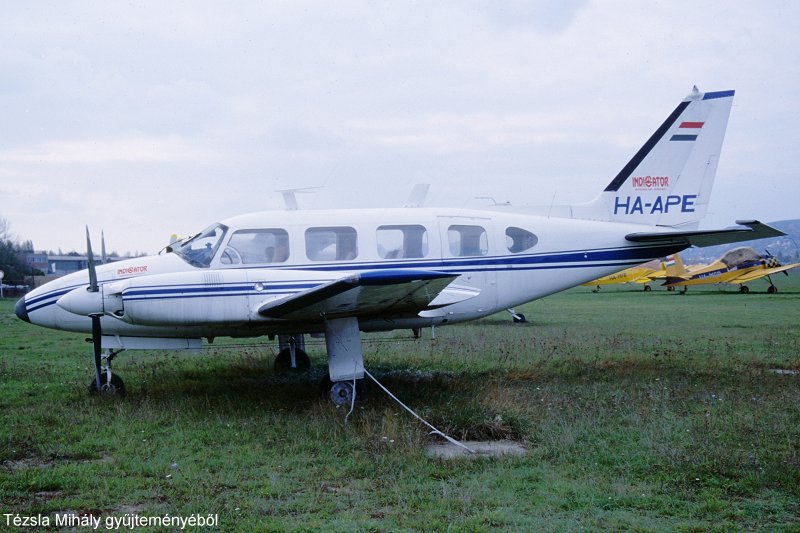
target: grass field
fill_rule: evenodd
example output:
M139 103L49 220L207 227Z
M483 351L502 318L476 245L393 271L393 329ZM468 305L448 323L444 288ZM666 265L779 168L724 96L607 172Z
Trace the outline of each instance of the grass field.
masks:
M275 349L258 341L218 343L198 355L181 352L129 352L116 359L115 371L125 379L129 395L124 399L88 397L85 390L92 375L91 351L83 336L43 330L17 320L10 300L0 301L0 514L53 515L69 511L93 516L217 514L223 530L556 530L599 529L703 531L739 529L800 530L800 376L773 370L800 370L800 276L780 277L778 295L763 294L767 284L754 284L748 296L707 286L681 295L657 289L648 294L630 286L606 287L597 295L582 287L520 307L531 323L514 326L507 312L478 322L436 329L436 339L411 340L409 332L365 336L365 364L373 374L429 421L460 439L516 439L528 448L525 457L443 460L426 457L427 430L373 386L368 387L369 400L345 421L345 411L331 406L319 394L318 382L325 372L323 344L308 345L316 368L308 375L276 375L271 368Z

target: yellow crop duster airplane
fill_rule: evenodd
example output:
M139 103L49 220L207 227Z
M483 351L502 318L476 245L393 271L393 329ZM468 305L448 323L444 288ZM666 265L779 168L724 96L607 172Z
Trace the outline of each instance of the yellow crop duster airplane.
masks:
M739 284L741 293L748 293L749 289L746 283L766 277L770 284L766 292L772 294L777 293L777 288L772 281L771 274L783 273L788 276L788 270L798 267L800 263L781 265L775 257L770 254L761 255L751 247L740 247L729 250L721 257L710 264L702 267L687 270L678 254L668 257L666 265L667 278L664 285L668 287L687 287L691 285L714 284Z
M665 261L657 259L605 276L583 284L581 286L594 287L593 292L599 292L601 285L621 284L630 283L643 284L643 290L647 292L651 291L650 282L660 279L666 278Z

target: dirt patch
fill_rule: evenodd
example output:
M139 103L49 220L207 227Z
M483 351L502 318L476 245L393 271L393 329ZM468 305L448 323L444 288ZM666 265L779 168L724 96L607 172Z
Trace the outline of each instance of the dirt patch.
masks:
M497 441L462 441L462 444L471 449L474 453L463 448L450 443L437 444L433 444L426 446L426 454L430 457L448 459L463 457L475 458L482 457L496 457L509 455L516 456L520 456L526 454L526 449L521 443L508 440L501 440Z
M102 452L99 458L81 458L59 457L51 457L47 458L39 457L30 457L3 461L0 465L5 468L13 472L35 468L50 468L58 464L74 463L78 464L95 463L111 463L115 460L108 452Z
M800 375L800 371L798 370L782 369L772 368L774 369L769 369L769 372L774 374L781 375Z

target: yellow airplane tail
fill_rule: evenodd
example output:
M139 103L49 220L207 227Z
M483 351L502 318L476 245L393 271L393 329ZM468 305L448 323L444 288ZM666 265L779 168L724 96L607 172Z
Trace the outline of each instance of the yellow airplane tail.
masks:
M679 254L674 254L666 257L665 268L667 279L667 284L675 280L681 280L687 275L687 271Z

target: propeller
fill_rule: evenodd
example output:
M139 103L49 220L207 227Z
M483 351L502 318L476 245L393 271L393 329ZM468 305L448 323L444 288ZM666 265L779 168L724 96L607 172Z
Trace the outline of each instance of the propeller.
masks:
M101 391L101 372L102 330L100 321L102 313L93 312L89 314L91 320L92 330L92 339L96 374L95 379L97 392ZM95 263L91 245L91 241L88 226L86 228L87 250L87 259L89 275L89 283L88 292L93 293L99 293L99 288ZM103 243L103 253L104 251L104 241Z

